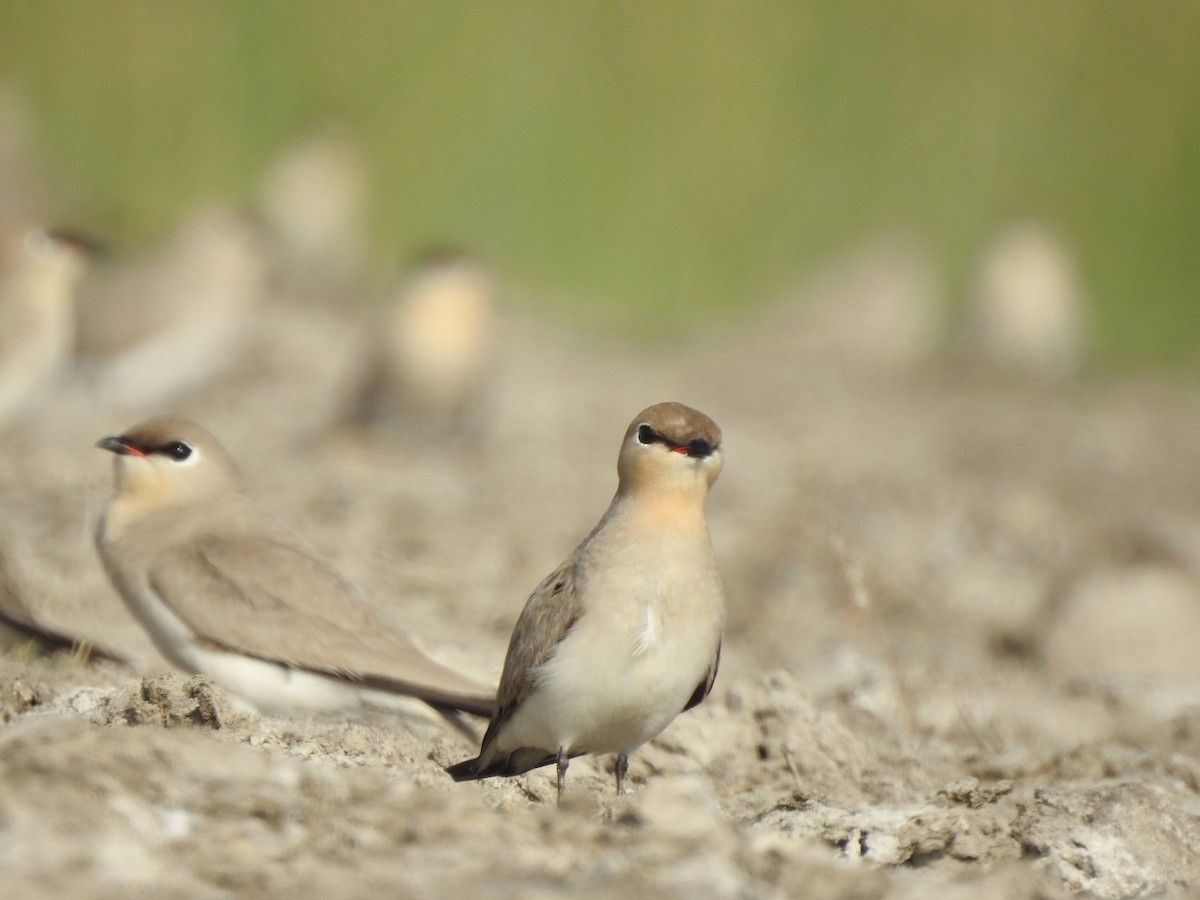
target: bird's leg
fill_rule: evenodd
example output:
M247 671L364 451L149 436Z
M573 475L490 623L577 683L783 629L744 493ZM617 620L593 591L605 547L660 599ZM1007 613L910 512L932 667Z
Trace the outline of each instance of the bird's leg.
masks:
M560 746L557 757L557 785L558 803L561 805L562 798L565 786L565 778L569 763L569 757L567 748Z
M617 758L615 769L616 777L616 787L617 795L625 795L624 780L628 770L628 756L625 754L619 754Z

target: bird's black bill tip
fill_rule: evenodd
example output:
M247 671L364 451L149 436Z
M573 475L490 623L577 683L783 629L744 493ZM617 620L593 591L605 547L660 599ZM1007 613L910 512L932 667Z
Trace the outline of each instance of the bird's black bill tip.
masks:
M106 450L119 455L123 455L146 456L143 452L131 444L126 440L119 437L111 436L100 439L95 445L98 448Z
M695 439L686 444L671 448L673 451L685 455L689 457L702 459L710 456L714 453L716 448L706 440L702 439Z

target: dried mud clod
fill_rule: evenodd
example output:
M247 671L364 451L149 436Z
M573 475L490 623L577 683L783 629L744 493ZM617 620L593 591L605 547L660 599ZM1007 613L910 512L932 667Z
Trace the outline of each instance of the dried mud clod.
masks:
M1200 869L1200 807L1191 791L1126 781L1097 786L1078 785L1038 789L1031 803L1023 804L1011 830L1015 839L1019 841L1026 856L1036 859L1073 891L1086 891L1103 899L1153 895L1183 886L1177 873Z
M29 682L23 677L17 676L0 681L0 722L8 722L29 710L46 702L50 696L49 690L43 685Z
M97 710L96 720L103 725L156 725L161 727L194 726L216 730L223 727L229 716L229 702L224 693L206 676L184 676L172 673L145 678L140 682L124 686L102 701Z

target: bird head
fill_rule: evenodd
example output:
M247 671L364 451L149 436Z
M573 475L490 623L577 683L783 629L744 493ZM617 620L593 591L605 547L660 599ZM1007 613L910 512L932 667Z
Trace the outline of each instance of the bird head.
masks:
M195 502L225 491L238 491L239 480L235 464L217 440L209 432L192 422L174 417L157 417L141 423L119 435L103 438L95 445L115 454L116 498L142 504L146 510Z
M716 480L723 466L720 428L705 414L679 403L665 402L649 407L634 418L626 432L618 460L619 491L626 494L647 490L681 492L694 492L702 498Z
M21 228L16 232L19 237L19 256L14 258L30 296L59 303L69 302L76 285L89 263L102 252L101 246L93 239L68 229L38 226ZM5 254L11 256L11 250Z

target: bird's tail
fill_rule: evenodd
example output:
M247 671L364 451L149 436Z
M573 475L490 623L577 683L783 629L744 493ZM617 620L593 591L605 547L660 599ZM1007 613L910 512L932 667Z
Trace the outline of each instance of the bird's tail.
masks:
M446 772L457 782L481 779L500 776L513 776L557 762L557 755L540 748L525 747L517 749L506 755L497 755L484 764L482 756L460 762L446 768ZM572 759L582 753L571 753Z

